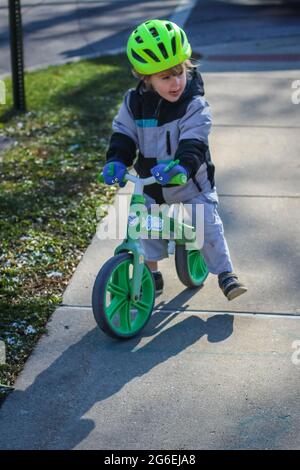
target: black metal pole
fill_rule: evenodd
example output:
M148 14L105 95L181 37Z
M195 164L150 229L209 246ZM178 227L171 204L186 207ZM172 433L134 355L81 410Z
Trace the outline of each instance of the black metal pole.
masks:
M23 50L22 24L21 13L21 7L20 0L9 0L10 36L11 58L13 86L14 104L14 108L19 111L25 112L26 110L25 92L24 81L24 73Z

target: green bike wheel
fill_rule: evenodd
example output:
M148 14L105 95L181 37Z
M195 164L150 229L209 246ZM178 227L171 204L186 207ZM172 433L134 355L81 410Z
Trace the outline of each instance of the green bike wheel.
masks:
M133 283L133 256L129 253L120 253L107 261L100 270L96 278L93 289L92 300L92 304L94 317L98 325L104 332L113 337L123 339L128 339L134 337L143 329L150 318L153 309L155 298L155 293L154 280L151 271L145 263L142 279L141 292L138 300L133 302L130 298L130 293Z
M186 250L185 245L176 245L175 256L175 262L177 274L181 282L186 286L190 288L198 287L202 285L207 277L209 272L202 254L200 250Z

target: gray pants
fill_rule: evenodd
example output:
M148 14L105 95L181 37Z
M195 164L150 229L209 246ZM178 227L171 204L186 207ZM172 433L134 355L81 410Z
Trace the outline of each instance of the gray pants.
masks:
M204 243L201 250L210 273L215 274L219 274L225 271L233 271L233 266L230 258L230 254L224 234L223 224L218 212L218 205L216 191L211 199L210 194L201 193L190 200L185 201L185 204L191 204L192 210L194 212L196 204L204 204ZM142 239L142 244L145 251L145 259L148 261L158 261L168 257L168 240L164 239ZM155 204L155 200L145 194L147 208L149 208L151 204ZM190 214L190 221L183 220L188 223L192 222L193 213Z

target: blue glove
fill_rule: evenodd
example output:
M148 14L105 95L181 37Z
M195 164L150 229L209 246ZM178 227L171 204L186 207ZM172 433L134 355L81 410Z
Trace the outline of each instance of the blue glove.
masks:
M120 187L124 187L127 181L123 182L123 179L125 174L127 170L127 167L121 162L117 161L113 161L105 164L103 168L103 174L104 180L106 184L111 185L117 183L118 183Z
M180 160L175 160L177 161L173 161L170 163L161 163L156 165L150 170L152 175L155 177L156 181L162 185L168 184L172 177L178 174L178 173L182 173L188 176L188 174L185 168L179 164L176 163Z

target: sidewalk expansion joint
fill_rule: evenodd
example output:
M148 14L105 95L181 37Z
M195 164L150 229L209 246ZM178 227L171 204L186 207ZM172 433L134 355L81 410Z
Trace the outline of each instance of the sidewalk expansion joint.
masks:
M223 310L208 310L176 308L177 309L154 308L154 312L177 313L181 313L185 312L189 314L217 314L230 315L239 317L262 318L270 318L291 319L295 319L300 320L300 314L287 313L265 312L241 311L227 310L229 311Z
M85 309L92 309L92 306L90 305L79 305L71 304L73 305L67 304L61 304L56 308L68 308Z
M201 314L209 315L216 314L230 315L239 317L264 318L296 319L300 321L300 313L295 313L289 312L285 313L281 312L256 312L250 311L218 310L211 310L195 309L191 309L180 307L172 309L173 308L166 308L154 307L153 312L172 313ZM92 310L92 305L70 305L62 304L57 308L61 308L74 309L72 308L81 309L88 309Z

